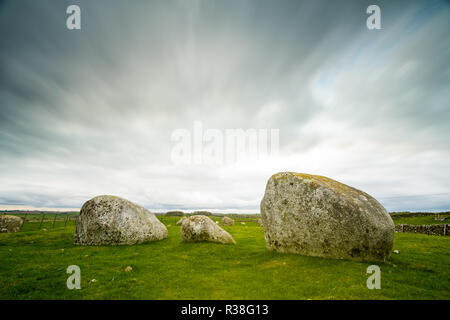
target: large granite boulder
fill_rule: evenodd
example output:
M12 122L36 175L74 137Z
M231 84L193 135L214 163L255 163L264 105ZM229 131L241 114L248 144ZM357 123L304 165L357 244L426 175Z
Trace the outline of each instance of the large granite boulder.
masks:
M3 233L9 232L10 233L15 232L19 232L20 231L23 224L23 219L19 217L10 215L0 215L0 232Z
M394 232L394 224L388 213L379 202L369 195L359 190L325 177L307 174L288 172L283 172L274 175L269 179L261 205L261 212L267 248L274 251L296 253L305 255L343 259L383 261L389 257L393 246Z
M164 224L159 221L155 215L146 209L119 197L107 195L98 196L86 202L81 209L76 225L75 244L88 245L128 245L153 241L167 238L168 232Z
M223 217L223 219L221 221L221 225L225 226L229 226L234 225L234 220L228 217Z
M197 242L206 241L220 243L235 243L235 241L229 233L216 224L213 220L206 216L200 215L195 215L183 220L181 230L181 237L183 241L188 242Z

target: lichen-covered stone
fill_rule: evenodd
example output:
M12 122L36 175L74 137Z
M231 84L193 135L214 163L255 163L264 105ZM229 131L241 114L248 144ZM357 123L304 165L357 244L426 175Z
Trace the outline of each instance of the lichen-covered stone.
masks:
M284 172L273 175L268 181L264 197L261 203L261 212L267 248L275 251L296 253L305 255L343 259L383 261L390 256L392 250L394 234L394 224L390 216L381 204L371 196L359 190L325 177L313 175L288 172Z
M263 224L262 219L258 219L257 222L259 226L263 226Z
M195 215L183 220L181 230L181 237L183 241L188 242L199 242L206 241L220 243L235 243L235 241L229 233L216 224L213 220L206 216L200 215Z
M20 231L23 224L23 219L19 217L10 215L0 215L0 231L1 233L14 232L18 232Z
M75 238L75 244L88 245L128 245L164 239L169 234L164 224L159 221L155 215L146 209L120 197L105 195L103 196L98 196L86 202L81 209L80 214L77 220Z
M234 220L228 217L223 217L221 221L221 225L228 226L234 225Z

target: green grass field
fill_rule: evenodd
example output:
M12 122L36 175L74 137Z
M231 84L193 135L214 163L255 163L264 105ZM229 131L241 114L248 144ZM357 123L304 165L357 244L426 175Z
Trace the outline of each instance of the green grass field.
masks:
M110 247L86 247L73 245L74 222L70 220L65 228L63 221L57 221L54 229L51 221L45 222L47 231L38 230L33 222L26 223L21 233L0 233L0 299L450 299L450 238L417 234L397 233L395 237L394 249L399 250L400 254L393 254L391 261L379 265L381 269L381 290L369 290L366 286L368 263L326 259L270 252L266 250L263 229L254 222L225 227L237 241L237 245L225 245L209 243L182 243L180 236L180 227L175 225L178 217L158 217L168 226L169 237L162 241L139 245ZM81 269L81 290L69 290L66 286L66 268L70 265L78 265ZM128 266L132 266L132 272L123 271Z

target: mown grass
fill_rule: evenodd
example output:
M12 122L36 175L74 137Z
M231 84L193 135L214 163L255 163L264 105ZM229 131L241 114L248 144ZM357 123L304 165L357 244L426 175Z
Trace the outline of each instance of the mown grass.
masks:
M397 233L395 237L394 249L399 250L400 254L393 254L391 261L379 265L381 269L381 290L369 290L366 286L368 263L326 259L270 252L266 250L263 229L253 222L225 227L237 241L236 245L225 245L209 243L182 243L180 236L180 227L175 225L178 217L158 217L168 226L169 237L163 241L131 246L105 247L86 247L73 245L74 224L49 228L45 231L35 229L12 234L0 233L0 299L450 299L450 238L415 234ZM66 286L66 268L74 264L81 267L81 290L68 290ZM132 272L123 271L128 266L132 266Z

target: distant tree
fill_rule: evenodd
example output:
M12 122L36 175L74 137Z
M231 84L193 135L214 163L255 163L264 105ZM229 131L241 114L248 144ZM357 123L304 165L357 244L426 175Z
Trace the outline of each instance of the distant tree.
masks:
M184 212L180 211L169 211L165 214L168 216L183 216L184 214Z
M192 214L197 215L211 216L212 214L211 212L205 211L193 211L195 212Z

